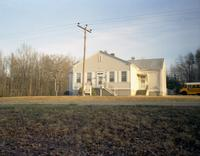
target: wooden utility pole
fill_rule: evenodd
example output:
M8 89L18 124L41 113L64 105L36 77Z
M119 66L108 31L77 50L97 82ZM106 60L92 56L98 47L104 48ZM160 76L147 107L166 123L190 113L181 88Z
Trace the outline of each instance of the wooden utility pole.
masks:
M77 23L77 26L83 30L84 30L84 50L83 59L83 63L82 78L82 96L84 96L85 95L84 90L85 85L84 87L85 76L85 63L86 49L86 34L87 32L91 33L92 31L92 29L88 29L88 25L86 23L85 27L81 26L80 23Z

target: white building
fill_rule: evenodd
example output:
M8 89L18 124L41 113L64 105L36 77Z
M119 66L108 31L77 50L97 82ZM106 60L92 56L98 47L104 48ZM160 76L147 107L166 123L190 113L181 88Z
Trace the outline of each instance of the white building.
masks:
M155 59L143 59L137 60L133 59L128 61L123 60L117 57L113 54L109 54L101 51L97 53L86 59L85 72L85 90L88 90L88 88L95 88L97 91L99 88L103 88L103 95L127 96L142 95L148 95L152 96L155 95L159 95L163 96L166 95L166 67L164 61L165 60L161 58ZM83 62L81 61L74 65L71 73L70 74L70 84L71 84L69 89L74 95L78 95L78 91L82 85L82 72Z

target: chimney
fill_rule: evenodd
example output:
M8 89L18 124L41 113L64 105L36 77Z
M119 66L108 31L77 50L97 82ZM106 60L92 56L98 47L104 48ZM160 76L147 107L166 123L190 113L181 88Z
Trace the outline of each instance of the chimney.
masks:
M135 57L131 57L131 60L135 60Z
M112 53L109 55L114 56L115 56L115 53Z

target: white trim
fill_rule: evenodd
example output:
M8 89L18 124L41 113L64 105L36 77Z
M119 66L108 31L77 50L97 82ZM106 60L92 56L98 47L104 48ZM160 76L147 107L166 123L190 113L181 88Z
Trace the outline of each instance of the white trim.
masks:
M127 82L130 82L130 71L127 71Z
M119 71L118 74L118 78L119 82L123 82L121 80L121 72L123 71Z
M96 87L99 87L104 85L105 79L105 72L101 71L103 72L97 72L96 75ZM102 84L100 85L98 84L99 78L100 77L102 77Z
M118 76L117 71L114 71L114 82L118 82Z
M131 88L117 88L113 87L115 88L106 88L109 89L121 90L124 89L122 90L126 89L131 90Z
M96 84L96 76L95 72L92 72L92 86L95 86Z
M102 55L100 53L98 56L98 63L101 63L102 61Z
M116 79L115 71L109 71L109 82L107 83L115 83ZM114 73L114 81L110 81L110 73Z
M111 72L107 71L109 72L106 72L106 82L109 83L109 79L110 77L109 73Z

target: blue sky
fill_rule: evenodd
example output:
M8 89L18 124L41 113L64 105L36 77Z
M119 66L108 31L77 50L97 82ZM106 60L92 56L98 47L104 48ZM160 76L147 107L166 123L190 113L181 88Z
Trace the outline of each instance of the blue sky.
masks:
M124 59L128 59L133 56L137 58L153 58L162 57L166 60L168 67L173 63L179 55L183 55L189 52L193 52L200 47L200 0L113 0L103 0L99 1L95 0L81 0L77 1L71 0L0 0L0 49L5 55L15 51L21 44L25 43L31 46L40 52L54 54L56 53L69 55L74 57L81 58L83 51L83 33L76 25L77 21L84 25L87 23L93 30L92 34L88 34L87 55L91 55L99 50L105 50L111 53L116 53L116 55Z

